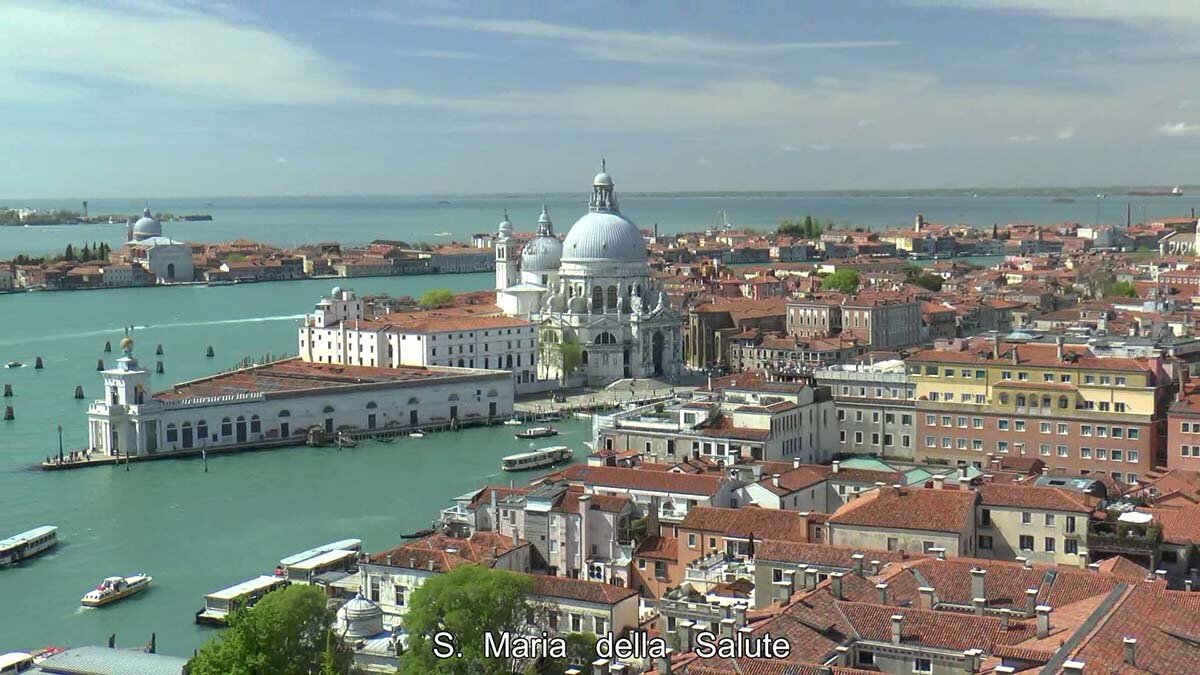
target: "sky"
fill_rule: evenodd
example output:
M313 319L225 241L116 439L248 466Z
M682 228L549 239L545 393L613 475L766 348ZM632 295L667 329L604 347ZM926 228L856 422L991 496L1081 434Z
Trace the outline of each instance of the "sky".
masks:
M1200 41L1200 2L1193 0L851 0L827 1L447 0L394 1L248 0L241 2L142 0L100 1L4 0L0 5L0 198L585 192L603 156L622 191L789 190L1200 184Z

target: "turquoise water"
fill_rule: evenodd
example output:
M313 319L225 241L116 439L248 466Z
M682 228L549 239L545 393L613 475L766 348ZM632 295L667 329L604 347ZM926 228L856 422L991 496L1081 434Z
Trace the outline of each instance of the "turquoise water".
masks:
M363 243L378 238L433 242L467 239L472 233L494 231L506 208L517 231L535 231L541 204L546 204L560 234L586 211L587 194L586 190L574 195L518 196L338 197L288 197L185 199L150 198L152 210L178 214L211 213L214 221L164 223L165 235L191 241L228 241L239 236L283 246L324 241ZM1017 222L1059 223L1063 221L1125 223L1126 203L1131 204L1134 221L1157 217L1186 215L1200 204L1200 195L1190 193L1181 197L1110 197L1097 201L1094 192L1069 203L1052 202L1049 195L852 195L819 193L782 195L639 195L618 183L623 212L646 230L657 225L662 233L701 230L721 221L718 212L726 211L731 224L773 230L781 221L809 215L847 225L879 227L910 224L919 212L931 222L972 224L979 226ZM124 224L33 227L0 227L0 257L8 258L20 253L61 252L67 243L106 241L115 247L123 240ZM141 213L142 200L90 199L90 214ZM80 209L76 200L25 200L0 197L0 206Z
M95 359L114 357L101 351L106 338L117 344L124 325L144 326L135 330L136 353L146 366L161 357L167 373L153 378L155 389L231 366L243 356L294 351L296 316L309 310L331 282L310 281L213 288L189 287L16 295L0 298L11 323L0 339L0 361L45 359L46 369L0 369L0 382L13 384L16 421L0 423L0 536L45 524L59 525L61 545L54 552L0 572L0 652L58 645L103 644L114 631L121 646L143 643L156 631L160 652L187 656L213 633L192 623L203 594L271 570L280 557L345 537L361 537L368 551L400 544L399 534L423 528L451 498L487 482L508 482L499 469L499 458L530 446L512 439L508 427L469 430L383 444L366 442L351 450L298 448L210 458L208 474L199 460L179 460L51 473L30 470L36 459L57 452L57 425L62 424L66 448L82 446L86 438L85 401L72 399L75 384L82 384L89 399L99 393ZM492 276L487 274L354 280L356 291L416 295L435 286L464 291L490 286ZM144 572L156 577L151 590L105 609L81 609L78 599L104 576ZM559 442L581 448L591 431L587 421L562 423ZM204 350L211 343L217 356L206 360ZM161 342L165 355L155 358L153 347Z

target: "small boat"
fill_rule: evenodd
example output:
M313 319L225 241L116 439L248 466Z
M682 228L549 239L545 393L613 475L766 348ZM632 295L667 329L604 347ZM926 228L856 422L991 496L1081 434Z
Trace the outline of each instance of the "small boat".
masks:
M373 440L379 443L385 444L389 444L393 443L394 439L393 437L378 437Z
M513 426L518 426L523 424L522 421L514 417L507 420L503 422L504 425Z
M57 543L57 526L41 526L0 541L0 567L16 563L22 560L33 557L54 547Z
M559 433L554 427L533 427L514 434L516 439L522 440L542 438L555 436Z
M525 452L507 456L502 459L502 468L506 471L519 471L549 466L561 461L569 460L573 454L572 448L565 446L553 446L529 452Z
M22 363L18 361L9 361L6 365L7 368L17 368L24 367Z
M410 437L415 438L422 438L425 436L424 435L421 431L417 430L419 431L414 431L409 434Z
M120 600L145 590L151 583L153 577L143 574L138 574L128 577L109 577L103 580L99 586L85 595L81 600L82 605L88 607L100 607Z
M357 441L348 435L339 434L336 439L336 443L339 448L353 448L357 446Z

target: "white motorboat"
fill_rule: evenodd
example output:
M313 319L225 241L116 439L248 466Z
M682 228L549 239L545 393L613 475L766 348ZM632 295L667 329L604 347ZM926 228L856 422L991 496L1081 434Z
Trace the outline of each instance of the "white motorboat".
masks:
M145 574L137 574L129 577L121 577L117 576L105 578L98 587L87 593L81 600L81 604L87 607L98 607L113 603L145 590L151 583L152 577Z
M524 423L518 419L514 417L507 420L503 422L504 425L513 426L518 426Z
M561 461L565 461L571 459L573 452L571 448L566 446L552 446L533 451L514 454L502 458L502 468L506 471L521 471L549 466Z

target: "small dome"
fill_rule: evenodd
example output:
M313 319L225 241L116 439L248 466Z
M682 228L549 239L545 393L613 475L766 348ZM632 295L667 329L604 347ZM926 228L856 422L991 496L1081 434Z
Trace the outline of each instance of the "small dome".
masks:
M508 215L507 210L505 210L503 219L498 226L498 234L502 237L511 237L513 232L513 228Z
M346 637L355 638L368 638L384 632L383 621L383 611L377 604L363 597L360 593L343 605L337 612L339 627L344 633Z
M341 295L342 290L338 285L332 288L331 294L331 298L335 299L339 299Z
M563 243L556 237L549 235L535 237L527 244L522 253L522 270L534 272L547 271L555 271L559 269L563 251Z
M595 176L593 184L595 186L612 186L613 182L611 176L606 171L602 171Z
M582 216L570 229L563 244L562 260L608 260L624 262L644 262L647 258L646 243L639 229L633 222L616 212L603 212L593 211Z
M162 236L162 230L161 225L151 214L148 207L144 209L142 217L136 221L133 228L134 238L139 240L151 237L157 237Z

